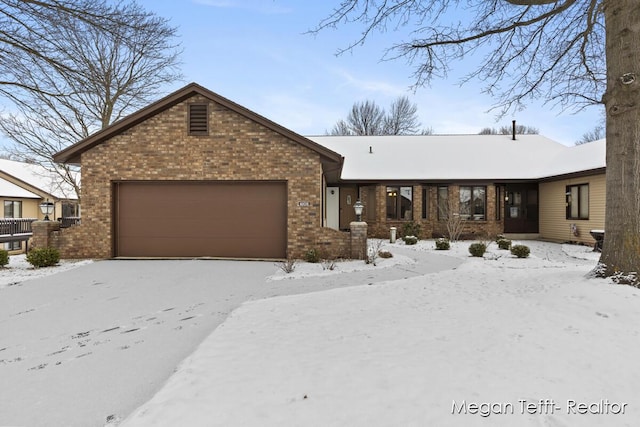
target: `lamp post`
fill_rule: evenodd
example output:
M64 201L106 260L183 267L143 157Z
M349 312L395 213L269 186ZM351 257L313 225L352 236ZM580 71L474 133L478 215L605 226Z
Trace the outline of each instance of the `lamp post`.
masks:
M361 218L364 206L362 202L359 199L354 203L353 208L354 208L358 223L359 222L363 221L362 220Z
M54 209L54 203L49 201L47 198L46 201L40 203L39 208L40 206L41 213L45 215L44 218L45 221L49 221L49 215L53 213Z

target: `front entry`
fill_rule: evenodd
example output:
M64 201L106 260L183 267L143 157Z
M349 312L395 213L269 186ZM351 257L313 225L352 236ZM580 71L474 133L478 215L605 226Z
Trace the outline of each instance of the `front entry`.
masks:
M350 229L350 223L356 220L355 212L353 206L357 199L358 195L358 191L356 187L340 187L340 204L339 225L340 229L345 230Z
M507 184L506 189L504 223L504 233L539 233L538 183L534 184Z

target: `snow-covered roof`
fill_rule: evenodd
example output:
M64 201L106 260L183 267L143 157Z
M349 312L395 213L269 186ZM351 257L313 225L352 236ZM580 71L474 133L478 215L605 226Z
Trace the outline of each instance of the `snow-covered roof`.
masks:
M510 135L422 135L418 136L313 136L308 138L344 156L341 178L345 180L510 180L537 179L604 167L604 140L573 147L566 146L540 135L518 135L514 141Z
M17 179L39 190L59 199L77 199L74 189L68 184L63 182L61 178L41 165L21 162L4 159L0 159L0 171Z
M27 190L4 179L0 177L0 197L7 198L29 198L40 199L40 196Z

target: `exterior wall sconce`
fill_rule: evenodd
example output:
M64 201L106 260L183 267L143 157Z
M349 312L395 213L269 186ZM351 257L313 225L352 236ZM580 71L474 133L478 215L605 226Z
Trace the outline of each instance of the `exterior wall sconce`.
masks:
M49 215L53 213L54 211L54 203L49 201L47 198L46 201L40 203L39 205L41 212L45 215L44 218L45 221L49 221Z
M360 222L361 222L362 213L364 208L364 206L362 202L358 199L353 206L355 213L357 217L357 221Z

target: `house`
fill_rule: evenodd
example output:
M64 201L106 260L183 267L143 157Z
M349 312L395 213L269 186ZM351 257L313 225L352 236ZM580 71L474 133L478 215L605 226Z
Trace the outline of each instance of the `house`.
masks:
M81 165L83 223L61 233L57 242L65 257L203 257L274 258L298 257L311 248L320 245L335 253L343 253L349 242L344 234L323 225L323 189L327 182L337 182L342 160L340 155L196 84L192 83L143 109L56 154L54 161Z
M400 228L409 221L420 223L424 238L447 235L447 218L450 212L464 219L463 237L502 234L564 242L594 243L590 230L604 228L605 175L605 140L577 146L568 147L540 135L421 135L417 136L327 136L309 137L314 141L341 154L345 159L339 183L327 188L327 226L345 230L354 217L350 206L355 199L361 199L365 206L363 217L368 224L370 236L388 237L390 227Z
M44 217L39 208L41 202L49 201L54 204L52 218L79 217L79 210L77 198L72 188L62 183L60 179L45 168L36 164L0 159L0 201L3 205L3 219L15 218L32 219L43 219ZM25 241L2 242L4 249L15 251L25 250ZM7 240L5 230L1 230L0 234L6 236L0 240Z
M83 223L61 232L55 239L64 257L202 257L273 258L300 257L312 247L337 255L346 253L350 243L347 230L355 217L353 205L360 198L366 206L363 219L369 224L369 236L388 237L390 226L401 227L405 222L420 221L427 236L444 233L445 215L462 215L468 235L508 232L558 240L590 241L587 228L602 228L599 203L604 167L600 159L591 159L585 149L567 147L540 136L518 136L515 141L503 136L329 137L303 137L199 85L193 83L54 155L54 161L81 166ZM574 152L594 163L585 165L573 160Z

